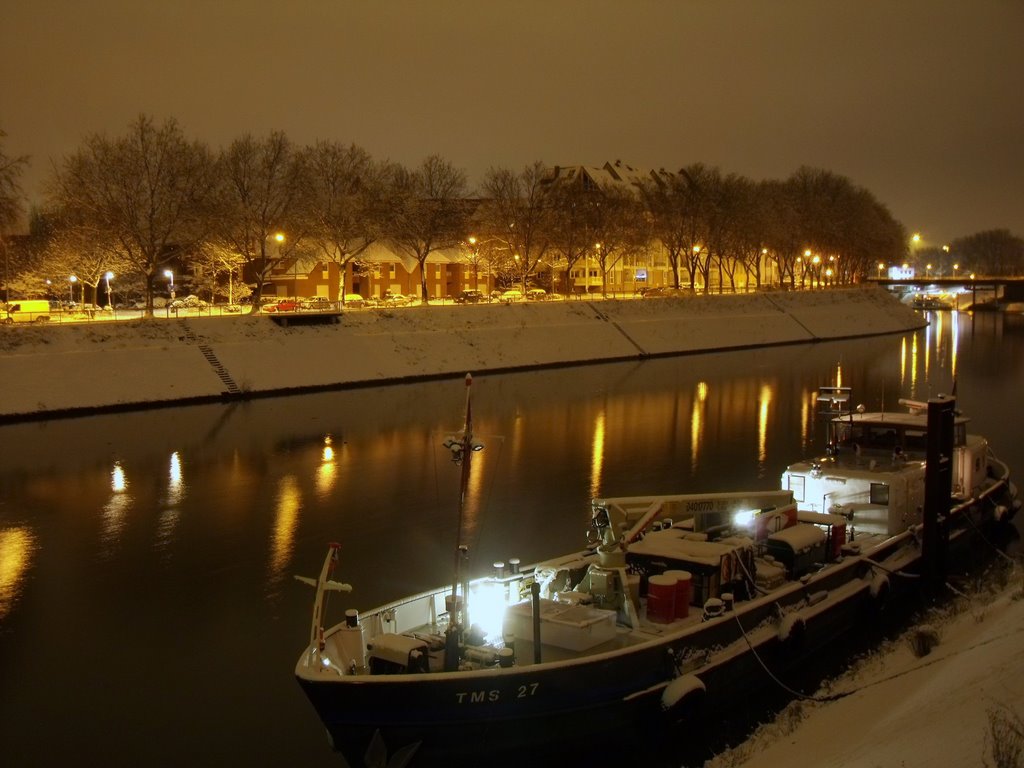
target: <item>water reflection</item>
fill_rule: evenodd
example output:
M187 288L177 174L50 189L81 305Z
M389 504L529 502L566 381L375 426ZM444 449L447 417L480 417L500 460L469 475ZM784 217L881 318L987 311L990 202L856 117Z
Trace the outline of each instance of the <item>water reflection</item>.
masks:
M37 548L35 538L31 530L26 526L0 529L0 619L4 618L13 608L20 596L23 586L23 581Z
M124 470L120 462L115 462L110 474L110 495L103 507L101 518L100 543L100 556L110 556L120 539L127 517L132 505L132 499L128 491L128 481Z
M769 420L769 408L772 398L772 389L770 385L764 383L760 390L759 397L758 420L758 460L761 471L761 476L763 476L767 454L767 440Z
M296 477L289 474L280 478L276 500L273 532L271 542L271 556L268 583L269 596L275 596L286 576L286 572L290 565L293 553L295 533L297 527L301 505L301 493Z
M703 437L704 425L704 414L708 393L708 387L706 381L699 381L696 386L695 394L691 411L690 434L691 449L690 454L690 464L691 472L695 472L698 466L699 450Z
M594 422L593 434L591 442L591 467L589 488L591 497L601 497L601 483L604 458L604 452L606 413L602 408L596 415Z
M337 476L336 454L331 435L325 435L320 464L316 473L316 493L318 498L322 500L328 498L334 487Z
M183 499L185 494L185 487L182 472L181 458L178 451L174 451L171 455L169 464L168 477L168 482L167 505L173 507L179 505Z
M800 403L800 442L802 453L806 453L809 447L813 429L814 408L816 393L804 391L799 399Z

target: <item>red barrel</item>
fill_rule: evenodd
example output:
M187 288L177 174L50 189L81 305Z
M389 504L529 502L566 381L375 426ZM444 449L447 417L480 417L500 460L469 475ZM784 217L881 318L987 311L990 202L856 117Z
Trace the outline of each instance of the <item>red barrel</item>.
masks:
M846 543L846 526L845 521L839 524L834 524L830 526L832 542L832 550L830 554L832 560L838 559L841 556L843 547Z
M663 575L672 577L676 579L675 598L675 607L674 614L675 618L686 618L688 615L692 592L692 576L690 572L683 570L666 570Z
M676 578L666 574L650 576L648 582L647 607L647 617L649 621L656 623L671 623L675 617Z

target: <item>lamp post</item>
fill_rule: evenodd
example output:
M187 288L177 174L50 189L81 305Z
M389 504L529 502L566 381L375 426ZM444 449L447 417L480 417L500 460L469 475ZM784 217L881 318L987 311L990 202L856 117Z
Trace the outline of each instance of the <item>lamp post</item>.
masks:
M473 290L479 290L478 277L478 262L479 260L477 246L477 238L471 234L467 240L467 241L470 246L472 254L473 280Z
M73 290L74 286L78 279L76 275L70 275L69 278L69 303L74 304Z
M165 269L163 275L168 278L169 282L169 291L171 300L175 299L174 279L173 272L169 269Z
M115 275L110 271L105 272L106 290L108 306L113 313L115 311L111 290L111 281Z
M882 271L884 268L884 263L880 262L879 262L877 266L878 270L878 279L880 280L882 275Z

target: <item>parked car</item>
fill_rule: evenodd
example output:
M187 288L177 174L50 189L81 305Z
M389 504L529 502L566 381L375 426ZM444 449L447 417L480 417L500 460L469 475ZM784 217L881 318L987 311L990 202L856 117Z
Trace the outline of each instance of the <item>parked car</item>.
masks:
M527 291L526 298L533 301L541 301L547 299L547 294L546 290L539 288L532 288Z
M343 306L347 308L361 308L367 306L367 302L361 294L345 294L343 300Z
M167 308L174 310L191 308L200 309L206 309L209 305L207 302L194 295L188 295L186 297L175 299L168 303Z
M399 293L393 293L387 290L381 298L381 303L386 306L404 306L413 302L413 298Z
M301 303L302 310L321 311L329 310L334 308L334 302L331 302L326 296L316 296L303 300Z
M283 299L274 304L267 305L262 308L264 312L272 313L277 312L296 312L299 306L297 301L293 299Z
M685 289L678 289L668 286L657 286L651 288L641 289L640 293L643 298L651 298L675 296L680 296L687 292Z
M501 294L500 301L506 304L522 301L524 297L521 291L517 289L511 289L505 291Z
M453 300L457 303L477 303L489 301L489 300L480 290L464 290Z

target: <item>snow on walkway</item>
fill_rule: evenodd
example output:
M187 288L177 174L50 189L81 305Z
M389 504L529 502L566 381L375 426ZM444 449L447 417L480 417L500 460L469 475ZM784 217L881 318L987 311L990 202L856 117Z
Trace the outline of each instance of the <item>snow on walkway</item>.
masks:
M775 768L786 765L812 765L816 768L912 768L954 768L995 764L987 747L991 712L1000 710L1024 717L1024 578L1019 564L1010 585L986 606L978 595L971 598L969 607L944 622L932 622L940 634L940 644L924 657L916 658L906 638L896 641L826 688L822 693L854 692L845 698L826 703L797 702L789 705L774 723L763 726L746 743L705 763L706 768ZM790 732L785 724L797 722Z
M282 326L263 316L169 318L42 327L6 326L0 329L0 417L164 402L210 400L247 393L284 393L358 384L378 384L417 378L595 362L901 332L925 325L924 318L881 289L787 292L633 300L528 302L512 305L437 306L348 311L340 324Z

